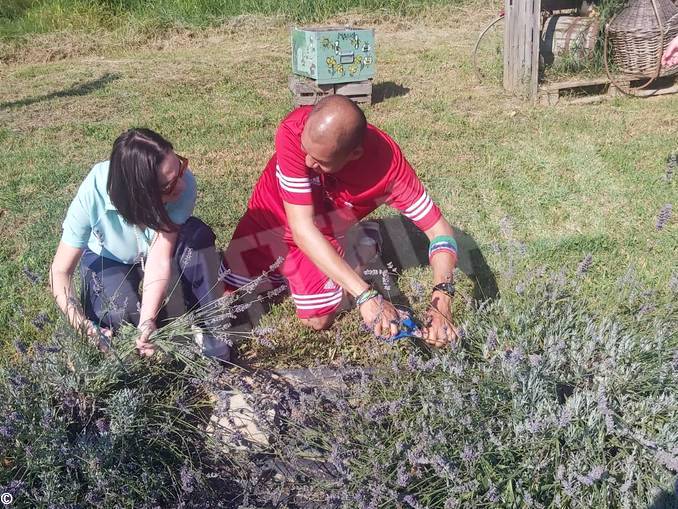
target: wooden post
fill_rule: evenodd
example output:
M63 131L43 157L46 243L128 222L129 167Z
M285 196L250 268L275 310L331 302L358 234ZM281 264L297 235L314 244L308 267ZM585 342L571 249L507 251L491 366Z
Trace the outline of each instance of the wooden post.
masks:
M523 97L536 101L538 90L538 62L539 56L541 0L505 0L504 68L504 88Z

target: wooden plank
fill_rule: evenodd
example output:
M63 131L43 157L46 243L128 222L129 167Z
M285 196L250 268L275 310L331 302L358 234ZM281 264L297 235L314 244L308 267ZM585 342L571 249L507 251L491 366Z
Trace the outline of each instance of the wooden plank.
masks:
M514 91L514 82L513 78L514 74L514 62L515 58L514 51L514 42L515 32L513 29L515 22L515 17L513 0L505 0L505 19L504 48L504 88L510 91Z
M591 86L600 85L609 83L609 79L605 78L597 78L595 79L588 79L568 81L558 82L549 83L543 84L541 88L547 90L557 90L571 88Z
M582 3L575 0L542 0L542 6L544 10L552 11L557 10L576 9L579 3Z
M648 97L664 95L678 93L678 82L672 86L661 88L649 88L631 92L635 95L641 97Z
M288 82L289 89L296 94L324 94L333 93L334 89L333 85L318 85L315 81L301 76L291 75Z
M505 0L504 68L504 88L524 97L537 98L538 72L540 17L541 0Z
M529 96L532 101L536 102L538 95L538 82L540 38L541 34L541 0L532 0L531 27L531 52L530 75L530 79Z
M555 105L560 103L581 105L598 103L612 97L626 96L625 94L614 86L608 78L595 78L572 81L552 83L540 86L538 90L538 102L543 105ZM629 91L631 95L642 98L678 93L678 78L661 81L657 84L646 89L638 90L629 87L634 83L628 77L621 76L614 79L624 90ZM599 91L591 90L592 87L600 87ZM634 82L642 83L642 80Z
M339 84L335 85L334 90L334 94L349 95L362 95L371 94L372 90L372 80L364 80L366 81Z

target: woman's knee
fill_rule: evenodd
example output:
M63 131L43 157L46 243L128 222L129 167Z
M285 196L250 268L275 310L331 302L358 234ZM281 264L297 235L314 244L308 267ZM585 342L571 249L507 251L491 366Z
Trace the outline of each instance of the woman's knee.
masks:
M186 247L193 249L204 249L215 245L216 236L211 228L201 220L196 217L191 216L182 227L180 233L181 240L185 243Z

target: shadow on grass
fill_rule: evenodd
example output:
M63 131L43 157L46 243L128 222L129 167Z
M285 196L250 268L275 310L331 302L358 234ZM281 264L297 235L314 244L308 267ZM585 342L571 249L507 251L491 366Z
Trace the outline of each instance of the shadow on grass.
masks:
M401 85L391 81L381 82L374 84L372 92L372 104L377 104L382 102L387 99L395 97L400 97L409 93L410 89Z
M369 268L378 268L385 269L388 262L392 263L397 273L401 273L404 269L429 266L428 255L429 239L412 222L402 216L392 216L378 221L384 240L381 259L376 262L380 267L371 264ZM462 230L454 227L454 236L458 246L458 268L473 281L473 300L480 302L495 299L498 295L498 288L496 279L474 239ZM395 303L409 305L402 293L396 288L391 294Z
M411 307L410 302L398 286L398 275L410 268L429 266L428 255L429 239L411 221L401 216L390 216L376 221L379 225L383 240L382 253L369 263L366 270L386 270L390 273L396 272L392 279L393 284L387 293L384 288L380 277L370 277L369 281L395 304ZM458 268L473 281L473 301L480 302L494 299L499 295L496 279L474 239L456 227L454 235L458 245ZM259 322L262 316L268 312L272 305L284 299L286 294L282 294L271 301L255 302L248 308L246 313L241 313L232 323L230 331L251 331ZM257 293L244 296L243 303L256 299Z
M50 100L61 97L84 96L103 88L111 82L120 78L120 75L112 73L107 73L100 77L100 78L73 86L67 89L40 96L29 97L21 100L0 103L0 109L10 109L10 108L26 106L36 103Z

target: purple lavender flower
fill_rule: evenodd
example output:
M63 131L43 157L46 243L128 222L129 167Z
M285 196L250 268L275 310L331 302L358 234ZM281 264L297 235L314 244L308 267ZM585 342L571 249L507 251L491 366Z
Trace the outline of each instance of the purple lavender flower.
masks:
M655 226L657 231L662 230L667 224L671 217L672 213L672 204L665 204L661 209L658 215Z
M187 267L191 260L193 256L193 249L189 247L184 252L181 257L179 262L179 266L181 269L185 269Z
M24 266L23 269L23 273L30 282L34 284L37 284L41 282L41 278L38 274L31 270L28 266Z
M489 332L486 339L485 346L488 351L493 351L497 348L498 344L498 339L497 330L493 328Z
M40 311L31 322L37 329L42 330L48 325L51 321L49 317L46 313Z
M379 422L386 418L389 415L390 403L378 403L370 407L365 413L365 417L371 421Z
M102 417L102 418L97 419L95 422L96 427L99 432L99 433L104 434L110 431L110 428L109 423L107 419Z
M264 336L255 336L256 340L257 343L265 348L272 350L275 349L275 344L268 338Z
M29 382L27 378L22 375L18 373L15 374L9 377L10 384L16 389L21 389L25 387L28 383Z
M521 347L517 347L507 352L507 359L510 364L515 367L525 359L525 354Z
M421 370L425 372L431 371L438 367L441 363L440 359L437 357L433 357L430 359L425 363L421 366Z
M576 273L577 276L582 276L586 274L590 269L592 265L593 259L592 254L589 252L579 264Z
M469 444L465 445L461 453L460 454L461 459L466 462L469 463L475 460L478 456L478 452L475 451Z
M675 172L678 167L678 153L673 153L668 156L667 161L667 165L665 173L664 178L667 183L671 182Z
M410 483L411 478L406 469L405 465L401 464L398 468L397 471L396 484L400 487L404 488Z
M194 486L195 477L188 465L184 464L180 471L181 489L186 493L192 493L194 489L193 484Z
M486 493L486 496L489 502L494 503L500 502L499 501L499 497L496 486L494 485L491 481L488 489Z
M569 408L563 408L559 417L558 424L559 428L564 428L568 426L572 420L572 416L571 412Z
M542 356L537 354L529 354L528 357L529 363L531 367L536 367L540 365L542 361Z
M409 371L414 372L418 370L419 368L420 363L419 358L415 355L411 353L408 357L407 362L407 367Z
M71 391L64 395L63 402L68 408L74 408L77 404L77 399L75 394Z
M678 457L671 454L663 451L658 451L655 456L658 462L674 472L678 473Z
M16 350L19 354L24 355L27 353L27 347L26 343L21 340L18 339L14 341L14 346Z
M595 465L591 470L588 475L588 477L595 481L602 479L606 472L605 468L601 465Z
M412 509L424 509L424 506L420 504L416 498L411 495L407 495L403 497L403 502L407 503Z
M605 419L606 427L609 434L614 430L614 422L610 408L609 410L608 402L606 394L606 389L602 384L598 390L597 406L600 413Z
M577 479L583 484L587 486L591 486L598 481L602 479L606 472L605 467L598 465L593 467L587 475L583 476L577 474Z
M674 273L673 273L670 278L668 285L670 291L674 293L678 293L678 274Z
M418 300L422 298L423 297L425 292L424 287L418 280L414 280L411 282L412 294L413 292L413 297Z

